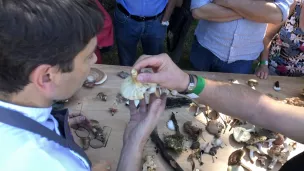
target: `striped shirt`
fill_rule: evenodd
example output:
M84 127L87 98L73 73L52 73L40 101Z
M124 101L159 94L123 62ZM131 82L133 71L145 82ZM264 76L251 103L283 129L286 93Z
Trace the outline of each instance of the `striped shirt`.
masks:
M195 31L195 34L200 45L206 48L216 55L220 60L230 63L234 62L238 60L254 60L258 58L264 47L263 43L263 39L265 35L267 24L265 23L260 23L252 21L245 19L239 19L234 21L224 22L216 22L204 20L200 20L198 25ZM274 0L274 3L281 9L283 16L283 20L286 20L288 16L290 6L293 2L293 0ZM207 4L211 3L211 0L192 0L191 9L195 9Z

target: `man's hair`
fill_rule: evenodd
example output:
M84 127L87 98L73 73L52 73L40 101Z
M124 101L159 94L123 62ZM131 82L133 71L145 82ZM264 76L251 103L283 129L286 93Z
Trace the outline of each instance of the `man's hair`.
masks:
M91 39L98 34L103 25L103 16L99 10L94 0L0 0L0 93L6 94L17 93L30 83L29 77L32 71L40 65L44 64L48 64L52 66L59 66L60 72L71 72L74 67L74 59L79 52L84 49Z

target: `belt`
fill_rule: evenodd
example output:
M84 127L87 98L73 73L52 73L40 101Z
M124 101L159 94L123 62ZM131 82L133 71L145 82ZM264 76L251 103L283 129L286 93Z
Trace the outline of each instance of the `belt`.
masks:
M163 11L160 13L154 16L143 17L141 16L131 15L121 4L117 4L117 8L123 13L127 16L133 19L133 20L141 22L151 20L155 20L160 16L162 15L164 11Z

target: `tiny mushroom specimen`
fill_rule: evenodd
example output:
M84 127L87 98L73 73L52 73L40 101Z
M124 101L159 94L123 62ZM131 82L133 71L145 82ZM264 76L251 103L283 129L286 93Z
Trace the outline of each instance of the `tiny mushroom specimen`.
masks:
M275 91L280 91L281 90L280 86L279 81L277 81L274 83L274 87L273 87Z
M145 163L144 162L142 171L156 171L157 167L154 161L153 162L154 157L152 156L146 156Z
M249 79L248 82L247 82L250 87L256 87L258 85L258 81L254 79Z
M221 123L215 120L210 120L207 125L206 129L208 132L209 133L213 135L217 135L221 134L222 130L224 129L224 125Z
M167 126L169 130L175 131L175 127L173 122L174 121L170 120L167 122Z
M221 145L223 145L223 141L219 138L214 138L212 142L211 143L213 147L222 147L220 148L224 147Z
M268 150L268 154L272 159L271 163L269 164L268 169L272 170L278 161L279 162L283 164L287 161L287 159L288 156L286 155L289 155L289 152L287 152L283 153L282 150L281 146L274 146ZM284 161L285 159L286 157L286 161Z
M89 88L93 88L95 85L95 78L92 76L88 76L86 80L83 85L84 87Z
M243 162L242 159L246 153L245 152L244 150L240 149L235 151L229 156L228 161L228 167L227 171L244 171L244 168L248 170L249 171L251 171L251 169L246 166Z
M265 166L266 164L267 157L265 156L258 156L257 162L258 160L260 162L262 166Z
M107 95L102 92L101 92L97 94L97 96L100 100L105 101L107 101Z
M146 83L144 84L137 81L137 77L138 73L135 69L132 69L131 74L131 76L127 77L124 81L121 86L120 92L124 98L131 100L139 100L144 98L144 93L148 91L150 92L148 93L153 93L156 91L156 87L157 85L153 83Z
M124 71L120 71L122 72L117 73L117 77L118 76L123 79L126 79L130 74Z
M113 117L115 113L116 114L118 110L118 109L113 108L109 108L109 111L112 115Z

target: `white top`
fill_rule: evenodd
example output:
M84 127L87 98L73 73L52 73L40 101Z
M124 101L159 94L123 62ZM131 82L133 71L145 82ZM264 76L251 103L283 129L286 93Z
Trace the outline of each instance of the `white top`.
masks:
M0 144L0 170L3 171L90 171L89 166L87 162L81 157L68 149L63 147L56 143L38 135L21 129L10 126L0 122L0 133L1 137ZM35 108L19 106L7 103L0 101L0 106L20 112L43 125L48 128L55 131L56 133L60 135L58 128L58 123L55 119L50 113L53 108Z

